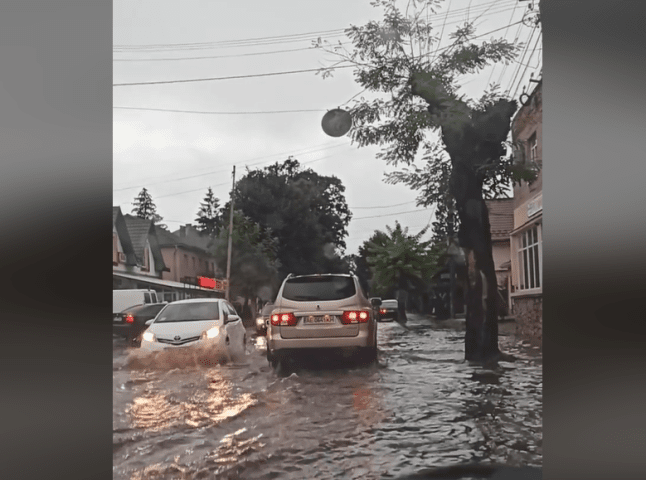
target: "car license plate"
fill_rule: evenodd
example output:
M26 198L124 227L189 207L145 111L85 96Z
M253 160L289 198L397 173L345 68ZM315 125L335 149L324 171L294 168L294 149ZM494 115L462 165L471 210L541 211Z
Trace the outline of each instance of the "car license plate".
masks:
M334 323L334 316L329 315L325 315L323 316L308 316L304 318L304 323L307 324L327 324Z

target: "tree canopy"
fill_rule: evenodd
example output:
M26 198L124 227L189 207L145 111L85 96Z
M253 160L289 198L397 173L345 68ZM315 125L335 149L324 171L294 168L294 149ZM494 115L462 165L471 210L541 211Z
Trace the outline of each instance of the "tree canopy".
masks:
M134 207L132 211L137 217L145 219L152 220L156 225L164 219L157 212L157 208L150 194L146 188L143 188L141 192L136 196L133 203ZM166 225L158 225L162 227Z
M198 211L196 220L197 224L197 229L201 232L205 233L212 238L216 237L219 233L222 226L222 218L219 214L219 199L213 195L212 187L209 187L205 197L201 203Z
M372 285L371 294L379 296L393 296L394 292L399 289L408 290L423 289L429 279L437 269L438 252L432 246L432 241L421 241L426 232L426 228L415 235L408 234L408 228L403 228L396 220L394 229L386 225L386 232L378 231L364 244L359 253L364 253L372 275Z
M278 268L280 264L277 257L278 242L270 230L261 226L243 214L240 210L234 211L233 224L231 267L230 289L234 296L242 296L246 298L253 298L257 295L267 301L276 288ZM228 247L229 229L222 229L214 240L212 250L221 276L225 275L228 258Z
M452 165L442 134L442 126L449 124L460 125L469 119L473 110L480 110L502 99L498 87L492 84L480 99L467 99L460 92L460 80L467 74L479 73L485 66L500 62L510 63L523 46L500 39L481 40L485 35L476 35L474 21L465 23L450 34L451 45L439 49L441 31L430 22L441 0L420 0L403 3L403 10L397 0L375 0L371 4L384 10L382 21L371 21L362 26L351 26L345 30L352 43L351 49L319 40L318 46L337 57L340 63L353 64L356 82L372 95L354 100L350 110L353 120L350 138L360 146L375 145L383 146L377 157L395 166L402 164L405 168L386 176L388 183L404 183L419 191L418 206L438 205L437 220L434 229L437 239L447 234L446 226L450 221L457 231L459 220L455 212L454 198L449 187ZM483 193L486 198L505 196L511 181L518 176L511 161L498 157L494 161L478 167L483 177ZM333 66L323 70L323 76L331 75L334 70ZM422 161L422 166L414 165L415 160Z
M277 256L281 266L279 271L282 276L292 273L296 274L334 272L348 272L348 262L341 258L346 245L345 239L351 215L344 196L345 188L339 179L333 176L322 176L310 169L302 169L297 159L290 157L282 163L277 163L263 169L251 170L235 184L234 204L244 215L264 228L268 228L278 241Z

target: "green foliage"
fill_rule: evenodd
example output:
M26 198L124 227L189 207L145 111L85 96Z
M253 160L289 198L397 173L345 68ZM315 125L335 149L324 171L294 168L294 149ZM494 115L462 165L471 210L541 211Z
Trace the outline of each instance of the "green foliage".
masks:
M438 49L436 31L429 21L440 0L404 2L404 12L395 0L379 0L370 3L384 11L382 21L371 21L362 26L352 26L345 30L353 45L351 50L320 41L317 46L338 57L339 61L354 64L356 82L376 98L356 100L350 109L353 120L350 136L359 146L379 145L383 148L377 157L393 165L403 164L407 167L386 177L388 183L403 183L419 191L418 205L438 205L438 213L445 214L445 220L455 219L455 207L449 186L449 180L455 158L449 159L441 136L442 128L453 126L455 131L470 121L473 114L495 104L501 97L495 84L478 100L465 99L458 94L462 75L477 73L487 66L500 62L510 63L523 45L510 43L503 39L478 40L473 23L465 23L449 35L453 42L446 48ZM504 196L516 174L502 157L493 162L477 166L482 177L484 196L488 198ZM437 240L445 235L447 227L436 223L434 230ZM329 75L335 68L331 66L323 72ZM413 163L421 159L421 168Z
M431 248L432 241L421 241L421 237L426 233L426 228L415 235L409 235L407 228L403 229L397 221L394 228L386 227L387 233L378 230L370 240L364 243L363 250L359 253L365 255L372 274L372 295L390 296L394 290L401 289L410 290L427 283L428 279L437 271L437 263L439 255L437 248Z
M240 295L246 298L252 298L260 293L263 288L275 290L279 265L277 257L277 240L269 229L264 228L238 210L234 211L232 243L231 270L231 290L234 296ZM229 229L222 229L214 240L212 251L221 275L225 275L228 258L228 249Z
M197 229L202 232L207 234L212 238L216 237L219 233L222 226L222 219L218 212L219 206L219 199L215 197L211 187L208 187L207 193L203 201L197 214Z
M236 184L234 205L254 222L271 231L278 242L277 257L281 264L280 271L281 276L292 273L348 272L350 263L341 257L346 245L347 228L351 215L344 196L345 188L339 179L333 176L322 176L310 169L302 169L298 161L290 156L286 161L259 170L250 170Z
M152 197L145 187L141 192L136 196L132 205L134 205L132 212L139 218L152 220L156 225L164 218L157 214L156 206L152 199ZM166 225L158 225L161 227L166 228Z

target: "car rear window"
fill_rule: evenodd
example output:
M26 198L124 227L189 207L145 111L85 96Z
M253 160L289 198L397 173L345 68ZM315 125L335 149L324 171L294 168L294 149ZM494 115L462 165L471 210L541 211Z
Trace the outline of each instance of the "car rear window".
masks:
M282 297L289 300L300 301L314 301L339 300L351 297L356 294L356 290L354 281L351 277L341 276L326 276L322 277L305 277L295 278L287 280L283 288Z
M219 319L219 304L214 302L203 302L205 303L169 304L155 321L155 323L210 320L215 320Z

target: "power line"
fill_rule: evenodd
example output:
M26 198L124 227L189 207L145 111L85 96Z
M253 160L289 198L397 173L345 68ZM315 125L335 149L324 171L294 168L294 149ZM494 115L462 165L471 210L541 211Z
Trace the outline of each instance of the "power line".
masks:
M230 112L222 111L203 111L189 110L167 109L157 108L137 107L113 106L113 109L133 110L166 112L200 114L223 115L240 115L263 114L297 113L310 112L325 112L325 109L312 109L290 110L262 111L254 111L240 112L228 111Z
M158 84L189 83L211 81L236 79L273 76L312 72L316 72L322 70L320 67L315 69L309 69L289 71L258 74L244 75L221 77L202 78L196 79L173 80L146 82L118 83L112 85L116 87L125 86L157 85ZM355 65L347 65L345 66L337 66L333 68L353 68Z
M417 201L408 201L410 202L405 202L397 204L382 206L362 207L353 207L350 209L370 209L389 208L404 205L412 203L414 203Z
M427 209L417 210L412 210L403 212L399 212L388 214L378 215L374 216L362 217L353 218L352 220L368 219L373 218L378 218L382 217L398 215L402 214L413 213L415 212L420 213L424 212L428 210L428 207Z
M162 61L192 60L227 58L236 58L246 56L254 56L271 54L292 52L310 50L316 50L318 47L306 47L304 48L290 49L261 52L257 52L240 54L222 55L210 56L188 57L155 58L129 59L113 59L113 62L139 62ZM344 42L340 45L346 45L350 42Z
M261 37L243 39L206 42L180 43L147 44L135 45L114 45L113 50L120 51L146 51L162 49L179 49L204 48L212 48L222 46L244 46L262 44L266 42L278 42L283 41L287 42L295 40L300 41L306 40L312 37L318 38L320 36L337 36L343 33L345 29L335 29L333 30L318 31L295 34Z
M262 160L261 162L253 163L246 163L246 165L252 166L263 162L263 161L272 157L277 157L285 155L305 155L318 152L329 149L338 148L345 145L326 144L316 145L317 146L306 147L295 151L293 150L286 151L264 156L252 158L246 161ZM226 171L231 166L242 163L243 162L234 162L232 163L227 163L217 170L212 170L193 175L162 181L150 184L150 186L154 186L162 184L194 178ZM116 192L141 188L141 184L136 186L126 187L112 190Z

